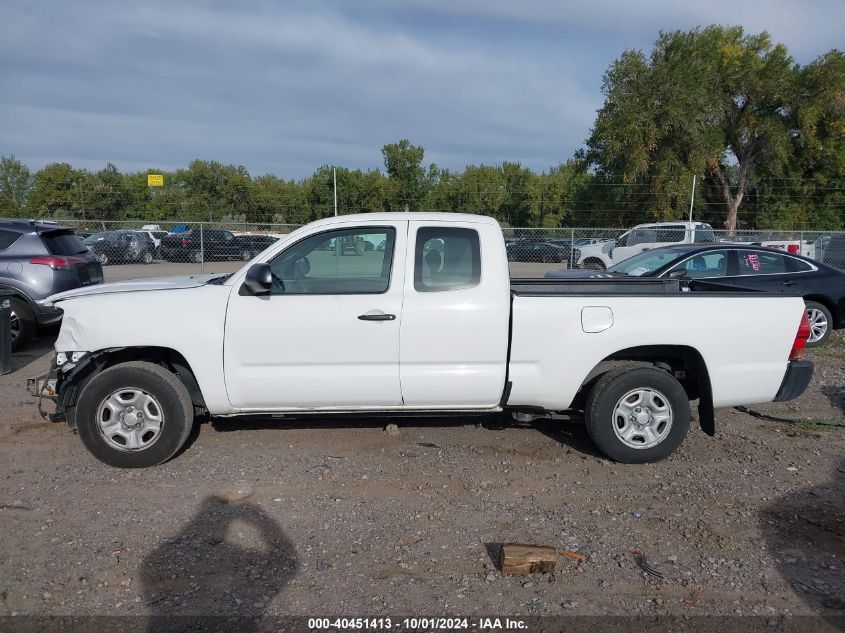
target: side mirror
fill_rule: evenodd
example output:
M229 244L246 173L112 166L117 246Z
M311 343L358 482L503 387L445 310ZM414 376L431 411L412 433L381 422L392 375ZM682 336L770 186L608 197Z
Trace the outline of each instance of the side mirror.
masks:
M265 296L270 294L272 286L272 276L270 264L266 263L259 263L251 265L246 274L243 284L238 294L257 296Z
M687 277L687 269L677 269L670 272L668 276L671 279L682 279Z

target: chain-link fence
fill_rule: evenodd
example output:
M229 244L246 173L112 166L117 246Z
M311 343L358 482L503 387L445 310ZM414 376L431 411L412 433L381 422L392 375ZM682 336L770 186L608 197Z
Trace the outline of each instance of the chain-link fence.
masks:
M555 268L583 268L603 270L650 249L677 244L736 243L780 249L788 253L797 254L845 270L845 232L804 231L742 230L732 235L701 224L661 223L628 229L584 227L560 228L528 228L508 227L503 229L512 274L519 276L540 276ZM234 270L301 225L287 224L253 224L241 222L167 222L123 221L91 222L56 219L57 223L74 229L105 266L128 264L149 264L145 267L106 268L106 279L110 280L149 276L199 272L228 272Z

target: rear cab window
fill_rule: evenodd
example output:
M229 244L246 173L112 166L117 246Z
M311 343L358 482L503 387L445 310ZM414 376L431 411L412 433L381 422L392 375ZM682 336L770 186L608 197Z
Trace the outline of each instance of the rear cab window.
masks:
M71 231L50 231L39 234L48 251L53 255L67 256L68 255L76 255L86 253L88 249L78 237Z
M466 289L479 285L481 276L480 240L478 232L472 228L444 227L422 227L417 230L414 261L414 287L419 292L433 292Z

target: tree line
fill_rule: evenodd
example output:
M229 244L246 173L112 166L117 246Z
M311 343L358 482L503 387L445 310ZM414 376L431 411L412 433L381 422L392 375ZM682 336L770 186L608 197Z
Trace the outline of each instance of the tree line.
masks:
M845 228L845 54L834 49L803 66L795 62L782 44L774 44L766 33L746 34L741 27L714 26L660 34L649 54L629 49L610 65L603 79L604 102L584 147L555 167L538 173L515 161L492 165L469 165L459 172L425 163L425 150L406 139L382 146L383 171L324 165L303 180L287 180L274 174L251 176L245 167L194 159L186 168L122 173L112 164L93 172L54 162L33 173L12 155L0 158L0 215L82 219L91 222L126 219L157 221L236 221L254 223L302 223L333 214L335 175L339 214L393 210L431 210L486 214L510 226L547 227L572 226L626 226L638 222L683 219L689 212L694 175L698 184L692 201L694 218L730 230L751 228L836 230ZM164 188L147 187L147 174L164 173Z

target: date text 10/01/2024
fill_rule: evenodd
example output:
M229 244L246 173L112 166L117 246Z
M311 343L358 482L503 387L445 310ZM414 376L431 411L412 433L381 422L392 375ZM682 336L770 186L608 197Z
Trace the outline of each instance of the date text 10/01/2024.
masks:
M385 617L377 618L310 618L307 623L308 629L313 631L324 630L364 630L368 629L381 630L397 629L418 631L423 630L495 630L508 631L525 630L527 626L524 620L507 618L480 618L473 620L466 618L428 618L424 617L404 618L396 620Z

